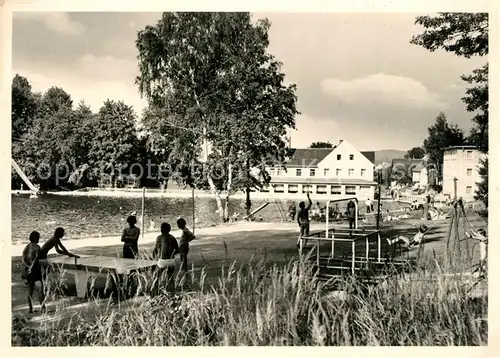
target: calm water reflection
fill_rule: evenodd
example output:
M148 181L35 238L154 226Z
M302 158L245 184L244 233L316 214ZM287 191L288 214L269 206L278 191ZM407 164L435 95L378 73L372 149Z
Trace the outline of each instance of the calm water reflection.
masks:
M68 238L77 238L91 236L99 236L120 235L123 228L126 224L125 220L128 215L135 210L140 214L141 210L141 198L80 197L45 195L32 199L24 195L12 195L12 241L27 241L30 232L36 230L40 232L44 242L57 226L61 226L66 229ZM166 221L174 225L178 216L183 216L191 227L192 223L192 198L146 198L145 205L145 229L149 227L151 219L155 222L156 232L161 222ZM197 227L216 225L219 221L215 199L207 198L197 198L195 208L195 215L198 220ZM279 214L274 205L270 205L261 212L265 220L272 221L279 220ZM230 203L230 214L237 212L244 214L244 200L233 199ZM253 208L257 208L263 201L252 200ZM290 203L284 202L284 206Z

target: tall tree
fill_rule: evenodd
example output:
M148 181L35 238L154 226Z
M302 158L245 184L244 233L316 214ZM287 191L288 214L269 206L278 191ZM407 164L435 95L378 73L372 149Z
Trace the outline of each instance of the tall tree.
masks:
M419 45L431 51L441 49L466 58L477 56L483 57L488 55L489 41L488 35L489 25L488 13L440 13L437 17L421 16L416 18L416 23L424 27L425 31L411 39L411 43ZM473 119L474 125L469 136L469 142L478 146L484 153L488 153L488 124L489 120L488 105L488 62L481 68L473 70L472 75L464 75L460 77L471 86L466 89L465 95L462 99L466 105L467 111L475 113ZM481 163L480 173L482 180L476 192L476 198L484 202L487 207L488 179L488 159Z
M19 146L13 146L13 155L19 162L20 166L24 168L25 174L35 183L40 184L41 189L54 189L66 185L74 167L72 165L77 152L74 144L78 139L76 120L73 114L71 97L62 88L52 87L42 95L35 95L39 103L34 119L30 121L20 138L21 142Z
M423 145L426 152L429 156L430 164L434 164L437 168L437 173L439 178L442 178L443 152L444 148L456 145L462 145L464 142L464 135L461 129L455 124L449 124L444 113L440 112L434 124L428 128L429 135L424 141Z
M12 111L11 109L12 117L12 138L17 141L21 136L25 134L35 119L40 106L40 96L32 92L31 86L27 78L21 76L16 74L12 82Z
M121 174L132 174L132 165L138 161L138 155L139 143L136 126L136 116L132 107L127 105L121 101L117 101L106 100L95 117L95 125L98 129L95 133L93 138L92 145L89 151L89 162L92 179L103 179L105 175L110 178L113 185L116 185L116 178Z
M12 156L18 162L21 158L21 154L24 148L24 137L32 126L39 112L40 106L41 95L37 93L32 92L32 88L27 78L21 76L17 73L12 81L11 104L11 119L12 127L11 131L12 145ZM11 184L13 188L19 188L22 184L22 180L12 167L11 174Z
M157 178L162 185L166 185L174 171L179 161L170 156L172 153L174 145L178 142L178 129L172 125L173 119L169 118L169 114L164 108L154 107L149 107L144 110L141 120L141 124L144 130L143 145L143 150L147 153L147 157L150 162L145 165L151 168L151 173L147 174L153 178ZM184 154L190 156L189 152Z
M408 151L405 155L405 159L411 159L409 158L417 159L421 159L423 158L425 154L425 150L421 147L414 147Z
M215 196L222 220L228 219L228 199L236 190L244 190L249 194L251 188L265 185L270 179L264 169L265 165L274 164L273 160L283 160L288 153L285 142L286 128L295 126L296 104L295 85L284 85L284 75L281 71L281 64L267 52L270 23L266 20L260 20L253 24L249 13L164 13L161 20L154 26L148 26L138 33L137 41L140 75L137 80L141 94L148 99L150 106L162 109L166 114L160 120L168 123L174 135L170 148L169 160L174 162L180 174L180 180L196 187L208 187ZM203 162L202 172L192 168L188 169L188 162L198 163L202 143L210 143L211 153ZM258 168L259 175L251 175L252 168ZM159 125L150 123L151 129Z
M53 114L57 112L63 108L72 108L73 102L70 95L62 88L53 86L48 89L43 95L41 101L41 116L47 116Z
M314 142L308 147L311 148L333 148L333 144L328 141L326 142L320 141L316 141L318 142Z
M90 151L94 144L95 137L98 131L100 130L97 124L96 116L85 102L81 101L73 112L73 125L75 128L75 137L73 142L74 154L71 159L71 175L68 181L73 185L77 186L94 185L96 184L95 180L91 180L90 168L89 164L90 160Z
M40 184L41 188L45 190L52 189L66 185L68 179L74 169L73 163L78 152L78 148L76 144L79 140L80 135L78 126L75 126L76 121L74 112L69 107L63 107L55 113L38 118L24 137L23 148L20 154L20 164L25 170L26 175L33 181Z

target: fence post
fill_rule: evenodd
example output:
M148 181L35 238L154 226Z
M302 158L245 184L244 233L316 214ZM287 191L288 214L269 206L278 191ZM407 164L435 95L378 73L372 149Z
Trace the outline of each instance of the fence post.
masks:
M354 276L355 270L355 241L352 241L352 273Z
M145 193L146 189L147 188L143 187L142 194L142 205L141 214L142 220L141 224L142 228L141 229L142 238L144 241L144 227L145 215L144 217L145 211Z

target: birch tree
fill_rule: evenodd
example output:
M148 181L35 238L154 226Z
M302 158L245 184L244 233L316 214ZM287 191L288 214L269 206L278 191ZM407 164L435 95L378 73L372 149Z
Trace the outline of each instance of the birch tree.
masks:
M168 146L168 161L172 162L180 174L178 180L197 188L209 188L216 198L222 221L229 219L228 206L230 197L235 191L244 190L249 193L251 189L267 184L270 179L264 170L265 166L284 159L288 154L285 139L287 128L295 128L296 102L296 86L292 84L287 85L279 62L268 52L270 23L265 19L253 23L249 13L165 13L155 26L148 26L139 32L136 44L139 53L138 57L140 74L136 80L141 94L147 98L151 111L163 111L163 115L149 118L143 128L151 133L161 127L168 139L162 144ZM201 147L210 142L211 152L200 164ZM251 175L251 170L257 168L260 175ZM156 138L156 142L162 143L161 138Z

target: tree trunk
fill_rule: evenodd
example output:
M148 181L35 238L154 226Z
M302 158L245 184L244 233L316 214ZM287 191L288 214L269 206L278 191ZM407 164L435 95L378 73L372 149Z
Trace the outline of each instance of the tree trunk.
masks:
M220 223L223 224L224 220L224 207L223 207L221 198L216 188L212 178L210 174L208 174L207 177L208 182L211 189L212 194L216 195L215 196L220 218Z
M229 201L230 193L232 185L232 165L228 163L228 179L226 189L226 194L224 212L224 221L227 222L229 221Z
M246 192L246 200L245 205L246 211L246 215L249 216L251 210L251 206L250 193L251 192L250 187L247 186L245 190ZM250 164L248 159L246 162L246 171L247 181L250 182L251 173L250 172Z
M229 220L229 195L230 194L226 195L224 209L224 222L228 222Z
M248 186L246 189L246 200L245 205L246 211L246 215L249 216L251 209L250 191L250 189Z

